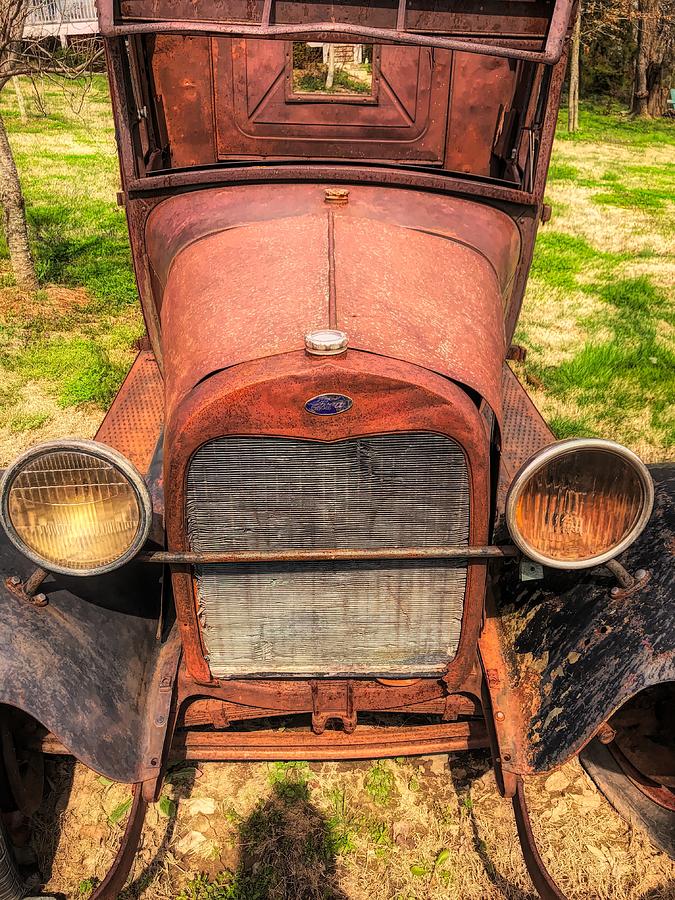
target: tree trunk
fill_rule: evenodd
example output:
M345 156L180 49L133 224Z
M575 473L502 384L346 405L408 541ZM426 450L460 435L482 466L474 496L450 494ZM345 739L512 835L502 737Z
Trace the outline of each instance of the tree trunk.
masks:
M581 24L581 5L579 8L573 32L570 53L570 70L568 104L568 132L573 133L577 132L579 128L579 92L580 70Z
M668 83L671 69L670 60L672 53L672 37L663 10L663 0L638 0L637 41L635 71L631 111L633 115L644 117L663 115L667 110Z
M39 288L34 264L30 250L24 200L16 167L2 117L0 115L0 203L3 207L5 234L9 251L12 270L18 287L23 290L34 292Z

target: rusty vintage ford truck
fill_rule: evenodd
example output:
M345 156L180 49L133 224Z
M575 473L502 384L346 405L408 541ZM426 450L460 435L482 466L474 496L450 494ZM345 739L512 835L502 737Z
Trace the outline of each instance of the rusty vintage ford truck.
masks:
M43 753L69 753L109 779L134 785L134 801L116 862L92 896L115 898L130 872L147 804L157 798L168 764L177 760L363 759L490 747L499 791L511 801L532 882L543 898L563 897L542 864L529 824L524 788L528 776L551 771L577 754L601 792L666 853L675 854L673 516L674 466L646 467L631 451L605 439L556 440L506 362L522 353L512 342L539 225L551 213L542 202L575 7L573 0L349 0L99 0L120 159L122 191L147 338L94 440L65 439L34 447L10 464L2 481L0 677L2 804L8 829L0 848L0 897L17 898L24 892L11 847L17 821L25 824L40 802Z

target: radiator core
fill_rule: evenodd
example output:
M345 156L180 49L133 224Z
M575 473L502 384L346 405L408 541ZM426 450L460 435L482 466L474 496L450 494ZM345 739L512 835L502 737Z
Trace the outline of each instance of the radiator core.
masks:
M464 453L452 438L432 433L397 433L352 438L330 443L272 437L223 437L208 442L196 452L189 467L187 489L187 523L191 549L199 551L259 550L453 546L469 545L469 479ZM203 565L194 568L203 638L214 677L254 675L429 675L442 673L455 655L460 635L466 580L465 560L363 561Z

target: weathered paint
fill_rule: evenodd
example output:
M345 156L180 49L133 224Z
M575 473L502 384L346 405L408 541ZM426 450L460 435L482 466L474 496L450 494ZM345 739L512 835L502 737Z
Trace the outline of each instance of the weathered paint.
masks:
M132 563L122 569L97 577L79 578L51 575L40 587L49 602L40 608L15 596L0 582L0 599L3 611L3 627L0 631L0 702L27 712L58 737L69 750L92 769L112 779L130 783L148 780L158 775L165 729L153 725L156 690L154 679L168 646L157 644L156 635L159 612L159 571L140 563ZM0 571L26 577L34 568L12 547L3 533L0 537Z
M174 197L155 208L147 224L147 241L150 263L162 293L155 298L161 313L168 412L197 384L213 373L243 362L303 349L305 333L330 325L348 333L349 347L416 364L454 379L484 396L499 416L501 404L501 366L505 353L503 308L520 254L520 236L512 221L499 211L460 200L358 186L350 191L348 204L337 208L327 206L322 186L290 185L271 190L255 186ZM331 300L336 320L331 323ZM333 242L328 246L332 220Z
M675 613L672 602L675 579L675 504L675 467L671 465L650 466L656 489L655 511L644 533L619 560L631 572L644 567L651 575L642 589L625 598L612 597L610 591L616 582L611 574L602 568L583 572L564 573L547 570L543 581L519 583L516 564L505 563L502 575L494 585L480 647L494 710L503 712L504 720L495 722L502 756L510 756L506 770L521 774L550 771L576 754L620 706L644 688L663 682L675 681Z
M185 514L185 488L187 468L196 449L207 441L228 434L263 434L319 441L338 441L357 435L423 430L447 434L459 443L466 457L470 483L470 545L484 544L488 536L489 456L489 435L479 411L465 391L447 379L419 367L351 349L338 357L318 357L299 351L229 368L202 381L172 412L167 422L165 445L165 479L167 533L169 550L189 550ZM173 566L174 595L189 671L198 682L212 681L200 637L191 568L185 566ZM453 688L460 684L472 662L481 617L485 577L485 562L470 560L460 648L447 676ZM354 402L350 410L338 416L318 418L305 411L305 399L323 392L339 392L347 383Z

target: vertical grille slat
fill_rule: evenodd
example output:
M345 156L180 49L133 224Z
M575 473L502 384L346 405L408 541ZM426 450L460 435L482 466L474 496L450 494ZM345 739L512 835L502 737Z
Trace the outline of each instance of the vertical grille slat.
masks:
M187 518L191 548L198 551L249 549L258 550L397 547L469 544L469 484L464 454L454 440L437 434L407 433L356 438L328 444L271 437L221 437L202 446L194 456L188 473ZM271 563L247 566L199 566L196 571L200 616L212 671L215 676L262 675L432 674L443 670L456 651L460 632L466 580L465 561L399 560L319 563Z

